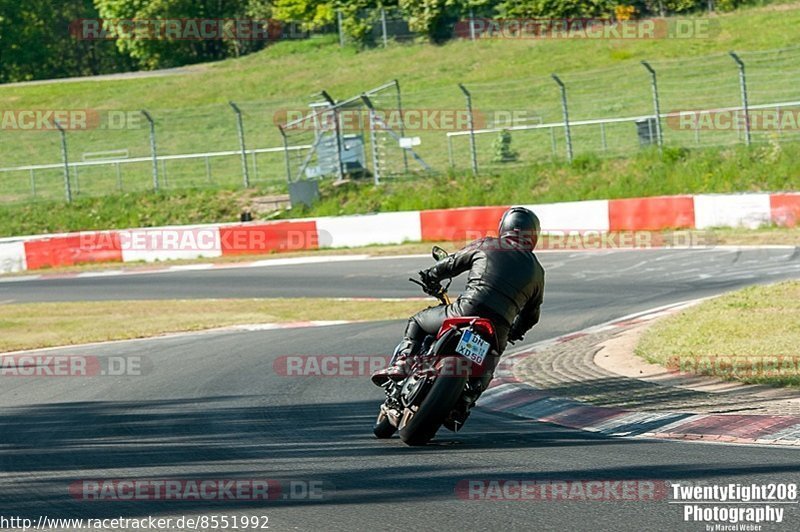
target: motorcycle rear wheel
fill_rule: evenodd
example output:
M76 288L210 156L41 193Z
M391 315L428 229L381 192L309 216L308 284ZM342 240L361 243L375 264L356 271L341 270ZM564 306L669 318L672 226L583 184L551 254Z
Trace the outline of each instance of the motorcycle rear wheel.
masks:
M468 379L466 375L458 376L459 363L462 359L458 356L450 356L442 359L437 365L437 372L440 376L435 381L430 391L420 405L417 411L407 424L400 429L400 436L403 442L411 446L418 446L427 444L435 435L448 415L453 409L460 398Z

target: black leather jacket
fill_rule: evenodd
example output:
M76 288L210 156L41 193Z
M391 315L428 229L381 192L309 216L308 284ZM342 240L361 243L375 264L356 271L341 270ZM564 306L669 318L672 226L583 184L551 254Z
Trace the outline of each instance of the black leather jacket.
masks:
M544 270L533 252L527 249L511 238L486 238L473 242L452 255L440 261L426 272L431 278L439 281L457 276L464 272L469 271L466 289L458 298L459 302L485 308L504 320L506 326L511 326L511 333L515 336L524 334L538 322L543 298L544 284Z

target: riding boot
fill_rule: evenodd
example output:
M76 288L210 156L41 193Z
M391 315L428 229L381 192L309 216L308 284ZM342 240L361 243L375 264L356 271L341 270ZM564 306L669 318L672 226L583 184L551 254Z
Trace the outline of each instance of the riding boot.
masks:
M377 371L372 375L371 379L374 384L378 386L382 386L389 380L399 381L404 379L410 372L411 362L409 359L417 355L422 344L414 340L408 338L404 338L397 347L389 365L387 367Z

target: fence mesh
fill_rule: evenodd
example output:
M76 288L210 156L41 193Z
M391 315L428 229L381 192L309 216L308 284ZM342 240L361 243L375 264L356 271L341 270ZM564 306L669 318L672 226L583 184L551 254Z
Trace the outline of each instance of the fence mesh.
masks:
M369 104L357 94L335 111L308 107L313 101L293 99L235 102L241 112L248 176L244 176L236 113L228 102L180 109L147 109L155 122L158 175L154 177L149 124L140 109L86 109L88 128L66 128L71 191L75 197L152 189L157 178L159 188L206 187L241 187L246 181L284 193L288 179L305 179L338 174L331 165L336 158L333 112L340 119L343 166L348 175L385 179L424 174L428 167L440 172L469 169L472 161L466 97L458 86L425 85L420 79L400 84L392 83L366 92ZM472 109L476 162L479 169L494 169L568 157L569 152L560 87L548 73L514 79L499 75L497 81L466 83ZM743 144L747 139L743 109L743 89L739 66L729 53L649 62L656 75L662 139L666 146L698 147ZM630 154L657 141L652 75L642 64L630 61L611 68L557 73L565 88L573 158L589 154L616 156ZM800 140L797 120L800 98L795 80L800 73L800 47L737 54L743 63L752 143ZM0 151L0 201L65 198L65 178L60 135L56 129L32 130L2 129L0 139L7 148ZM682 115L708 110L708 124L682 120ZM288 152L278 126L300 116L306 117L286 131Z

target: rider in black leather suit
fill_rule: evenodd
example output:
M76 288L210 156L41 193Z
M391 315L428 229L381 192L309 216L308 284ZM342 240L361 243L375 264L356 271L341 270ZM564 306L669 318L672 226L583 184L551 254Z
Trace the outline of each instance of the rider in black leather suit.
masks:
M490 319L495 327L500 354L504 351L508 341L514 342L522 339L525 333L539 321L544 287L544 271L533 252L537 242L540 229L539 220L533 212L521 207L513 207L506 212L501 220L497 238L490 237L475 241L420 273L423 284L436 287L442 280L452 278L469 271L466 289L453 303L425 309L409 319L404 338L392 362L388 367L373 374L372 381L380 386L388 379L403 379L406 374L406 358L417 354L426 336L436 334L446 318L462 316L477 316Z

